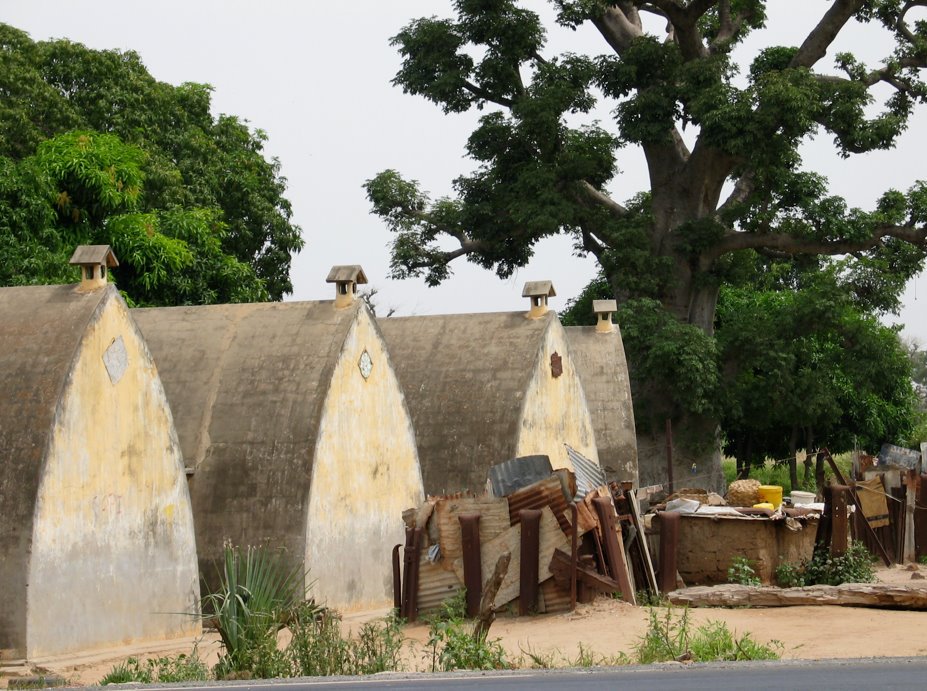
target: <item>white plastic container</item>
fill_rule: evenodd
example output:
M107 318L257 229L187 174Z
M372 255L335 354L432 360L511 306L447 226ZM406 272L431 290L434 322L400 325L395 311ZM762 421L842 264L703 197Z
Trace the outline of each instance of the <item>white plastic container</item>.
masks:
M793 506L804 506L815 502L816 496L813 492L797 491L793 490L790 494Z

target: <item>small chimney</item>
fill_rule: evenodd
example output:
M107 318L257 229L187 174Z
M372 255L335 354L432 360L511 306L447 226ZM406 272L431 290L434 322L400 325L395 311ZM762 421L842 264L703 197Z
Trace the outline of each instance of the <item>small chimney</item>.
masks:
M118 261L109 245L81 245L76 248L68 264L79 266L81 271L81 281L77 289L83 292L95 290L106 285L107 281L108 268L118 267Z
M360 265L338 265L332 267L325 282L336 284L335 308L347 307L354 303L357 294L356 286L360 284L366 284L368 281Z
M593 300L593 310L598 318L596 329L596 333L613 333L615 330L611 318L612 313L617 311L617 304L616 300Z
M557 295L551 281L530 281L525 284L522 296L530 298L530 309L527 317L534 319L539 318L548 312L548 298Z

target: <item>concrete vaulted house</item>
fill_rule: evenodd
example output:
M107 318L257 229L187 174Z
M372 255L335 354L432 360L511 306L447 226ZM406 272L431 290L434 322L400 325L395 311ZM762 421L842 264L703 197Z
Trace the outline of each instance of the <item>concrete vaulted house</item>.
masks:
M198 634L199 620L187 614L197 611L199 591L192 513L177 437L162 386L146 346L116 288L106 282L106 271L117 262L107 246L79 247L71 262L80 266L83 279L79 285L0 288L0 624L0 656L3 660L36 659Z
M423 500L422 479L410 417L379 328L364 302L355 298L356 284L367 282L359 266L334 267L328 279L337 288L335 301L250 304L141 309L132 311L152 351L175 418L189 480L201 569L208 582L214 577L225 544L283 546L292 563L304 565L314 583L311 594L331 607L350 609L388 605L392 600L391 548L405 539L401 511Z
M411 410L426 491L433 495L485 488L490 466L515 457L536 454L549 455L553 468L573 468L564 445L568 444L591 460L598 462L596 431L567 335L556 314L548 309L547 300L556 293L548 280L527 283L522 294L531 300L530 311L428 316L381 319L380 323Z

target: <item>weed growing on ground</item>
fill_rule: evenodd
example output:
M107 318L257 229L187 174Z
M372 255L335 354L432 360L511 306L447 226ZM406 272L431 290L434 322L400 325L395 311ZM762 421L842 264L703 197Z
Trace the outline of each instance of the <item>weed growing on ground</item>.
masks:
M732 561L727 573L728 582L742 585L753 586L761 585L761 582L754 568L754 562L742 556L736 556Z
M197 648L190 655L182 654L175 656L166 656L148 660L143 663L133 656L114 666L110 672L98 683L102 686L112 684L137 683L147 684L154 683L174 683L190 681L206 681L209 677L209 671L206 665L198 657Z
M695 661L700 662L717 661L764 660L780 659L784 647L781 642L773 641L768 644L761 644L755 641L749 633L739 637L730 631L724 622L710 621L692 631L688 608L683 609L679 616L674 616L672 609L668 607L662 616L654 608L650 608L648 629L635 647L636 662L643 664L671 661Z
M789 562L783 562L775 569L776 581L780 587L797 587L811 585L839 585L843 583L869 583L875 580L872 556L861 542L853 542L844 555L835 557L826 552L816 552L811 560L797 565Z
M429 626L429 638L427 643L426 662L430 656L431 671L450 671L459 669L478 670L505 669L511 667L504 650L498 640L490 640L485 636L477 635L472 624L465 620L466 608L466 593L462 590L453 597L445 601L436 613L425 619Z

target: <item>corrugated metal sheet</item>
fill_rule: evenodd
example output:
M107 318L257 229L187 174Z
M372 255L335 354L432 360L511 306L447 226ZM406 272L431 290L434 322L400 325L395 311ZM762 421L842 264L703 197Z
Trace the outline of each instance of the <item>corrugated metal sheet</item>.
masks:
M571 607L571 601L569 589L563 589L558 586L552 577L540 585L539 604L539 612L544 613L557 613L570 611Z
M420 615L438 609L444 601L455 596L463 587L454 572L443 568L440 561L436 564L429 562L424 554L420 563L418 598L418 610Z
M573 499L575 501L580 501L591 491L606 484L606 480L604 470L596 463L587 458L567 444L565 444L568 456L573 466L576 478L577 492Z
M553 475L546 479L524 488L508 496L509 513L511 525L517 525L520 521L519 512L523 509L541 509L549 506L563 532L569 534L570 524L567 517L568 511L568 503L563 494L561 482L559 476Z
M545 455L530 455L515 458L492 466L489 471L489 478L493 495L497 497L503 497L550 476L553 471L549 457Z

